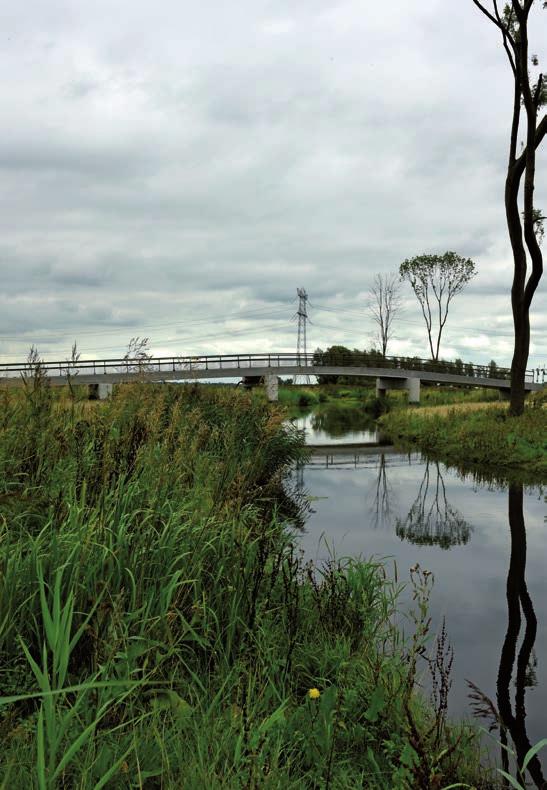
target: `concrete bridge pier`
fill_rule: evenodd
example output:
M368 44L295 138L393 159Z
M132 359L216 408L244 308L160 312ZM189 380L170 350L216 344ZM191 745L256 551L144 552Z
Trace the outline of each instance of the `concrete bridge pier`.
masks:
M264 376L264 382L267 399L270 402L277 402L278 398L279 380L277 375L273 374L268 374Z
M405 379L405 388L408 393L408 403L420 404L420 396L421 382L419 378L415 377Z
M380 377L376 379L376 397L384 397L389 389L405 389L408 393L408 403L420 404L420 379L416 377L411 377L402 379L390 378L382 378Z
M88 386L88 398L91 400L102 400L106 399L111 396L113 387L113 383L90 383Z
M261 383L264 384L267 400L271 402L278 402L278 397L279 379L277 374L270 373L263 376L243 376L242 383L245 389L251 389Z

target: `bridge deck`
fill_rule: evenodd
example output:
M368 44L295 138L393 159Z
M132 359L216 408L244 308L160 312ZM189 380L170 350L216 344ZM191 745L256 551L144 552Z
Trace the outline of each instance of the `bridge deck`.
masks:
M214 356L149 358L145 360L125 359L84 360L74 363L65 361L39 362L39 371L54 387L66 384L69 377L78 384L116 383L139 380L158 381L188 381L206 379L260 377L268 375L289 376L348 376L402 380L415 379L437 383L510 389L509 369L467 363L435 362L429 360L388 357L382 358L378 355L353 355L348 361L341 359L331 360L328 352L321 354L316 353L305 356L285 353L273 354L219 355ZM0 387L20 387L25 377L32 379L38 368L24 363L0 364ZM544 382L534 381L534 371L527 372L526 390L541 390ZM465 373L460 370L465 367Z

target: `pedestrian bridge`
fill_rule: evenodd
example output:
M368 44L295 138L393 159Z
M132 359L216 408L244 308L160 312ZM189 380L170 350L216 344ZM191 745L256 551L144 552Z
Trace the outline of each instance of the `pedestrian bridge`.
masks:
M456 386L471 386L498 389L502 395L508 395L510 388L510 369L469 363L427 360L414 357L384 357L375 353L353 353L347 357L327 351L310 354L279 353L191 356L151 357L66 361L42 361L30 363L0 363L0 387L17 387L44 379L50 386L62 386L68 383L88 385L96 397L105 397L111 392L112 384L135 381L167 382L171 381L184 382L212 379L239 378L247 387L264 381L269 400L277 400L278 377L334 376L350 376L376 379L377 394L383 394L390 389L406 389L409 395L409 402L419 403L421 381ZM545 370L527 370L526 391L542 390L544 384Z

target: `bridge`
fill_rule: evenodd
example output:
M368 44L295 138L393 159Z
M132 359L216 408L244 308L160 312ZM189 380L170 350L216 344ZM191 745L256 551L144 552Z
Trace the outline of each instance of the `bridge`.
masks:
M38 361L18 363L0 363L0 387L18 387L26 384L32 386L39 378L52 386L62 386L68 383L88 385L92 396L102 398L109 396L114 384L133 381L167 382L172 381L191 381L238 377L247 387L264 381L269 401L276 401L278 396L278 377L294 376L348 376L376 379L376 393L381 396L391 389L407 390L410 403L419 403L421 382L498 389L502 397L508 397L510 388L510 369L470 363L426 360L414 357L383 357L377 353L352 353L347 356L327 351L310 354L284 353L153 357L60 361ZM538 370L526 371L526 391L542 390L546 372Z

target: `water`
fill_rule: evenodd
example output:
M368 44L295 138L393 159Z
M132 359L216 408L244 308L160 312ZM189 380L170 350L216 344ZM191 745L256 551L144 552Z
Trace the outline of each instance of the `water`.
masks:
M388 563L396 563L400 580L409 581L409 569L417 563L434 574L435 580L430 608L436 630L444 619L454 653L449 709L453 716L470 717L468 678L505 711L505 718L515 717L515 736L524 746L547 736L547 529L545 497L540 488L479 483L437 462L380 448L340 447L342 441L353 443L360 430L369 442L374 430L361 427L333 437L335 446L316 449L309 463L297 473L298 483L311 497L311 512L300 540L307 556L320 560L334 550L338 556L389 557ZM308 417L305 422L308 444L325 444L329 434L328 425ZM525 706L515 712L515 694L523 700Z
M297 417L291 421L300 429L305 431L307 443L316 446L326 445L331 446L336 445L381 443L382 438L373 419L364 412L345 407L341 408L332 407L314 413L306 414Z

